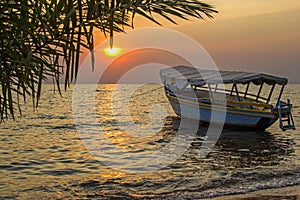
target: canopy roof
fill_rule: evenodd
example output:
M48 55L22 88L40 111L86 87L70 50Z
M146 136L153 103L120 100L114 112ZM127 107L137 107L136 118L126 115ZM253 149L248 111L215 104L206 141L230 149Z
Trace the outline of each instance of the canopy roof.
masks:
M286 85L288 81L286 78L270 75L262 73L255 73L239 71L221 71L215 70L201 69L185 66L178 66L174 67L168 68L160 70L160 75L162 80L164 84L167 83L174 82L175 80L177 86L179 85L183 86L184 85L190 84L194 86L201 86L207 83L222 83L226 84L235 83L247 84L247 83L251 82L257 85L260 85L264 83L271 85L277 84L282 85Z

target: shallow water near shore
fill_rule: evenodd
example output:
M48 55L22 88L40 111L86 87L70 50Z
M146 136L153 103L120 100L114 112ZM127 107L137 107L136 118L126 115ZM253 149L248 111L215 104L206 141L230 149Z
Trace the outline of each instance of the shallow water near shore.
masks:
M100 143L99 150L105 152L104 160L98 159L89 151L82 135L78 134L73 118L72 107L72 88L61 96L53 91L53 85L45 85L38 110L32 113L32 106L30 102L23 106L23 117L0 124L0 198L22 199L56 198L88 198L109 199L113 198L128 199L141 198L150 199L173 198L193 199L217 196L300 184L300 98L300 85L288 85L282 100L290 98L293 105L293 114L297 129L293 131L282 132L278 126L278 121L264 132L224 130L214 147L206 157L199 157L198 151L206 140L205 135L207 129L204 125L200 127L186 151L170 164L154 171L123 171L111 167L110 162L117 166L125 166L137 162L126 155L126 151L142 157L147 153L156 151L170 143L180 128L180 119L176 117L164 95L163 88L156 85L147 85L134 92L130 100L128 113L122 111L122 97L117 94L112 98L112 93L116 85L98 85L95 101L98 124L95 129L101 128L102 133L111 141L113 145ZM151 123L151 115L162 118L155 123ZM150 109L153 104L159 104L161 109ZM133 123L141 127L138 131L131 127ZM114 159L110 156L115 154L117 149L122 149ZM128 131L133 133L135 137L129 137L124 128ZM132 87L132 85L123 85L123 89Z

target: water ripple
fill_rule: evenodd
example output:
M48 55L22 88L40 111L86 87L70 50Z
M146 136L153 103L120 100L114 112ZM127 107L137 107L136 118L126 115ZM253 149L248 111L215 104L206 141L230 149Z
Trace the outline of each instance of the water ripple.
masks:
M130 137L122 130L122 126L128 126L129 117L120 112L117 121L112 115L107 102L110 102L111 85L99 85L96 102L99 107L97 112L99 123L93 124L80 124L77 128L88 127L93 130L97 130L101 126L102 134L111 144L103 143L101 139L96 140L95 135L85 135L80 139L73 120L71 99L72 95L71 91L67 91L63 99L57 94L52 94L50 84L41 97L40 106L36 113L32 113L32 108L28 105L24 111L24 117L15 121L1 124L0 135L0 199L28 199L32 198L41 199L131 199L194 199L236 193L242 193L267 188L274 188L296 184L300 184L300 134L299 130L281 132L276 123L265 132L243 132L224 130L219 140L212 151L205 158L199 157L199 151L207 139L205 135L207 128L201 126L196 137L182 156L162 169L156 171L138 174L128 173L107 167L109 162L122 165L128 158L133 163L137 161L128 157L127 152L142 156L147 152L156 150L165 146L175 137L180 125L180 119L173 115L166 118L164 126L154 135L145 139L141 136L149 134L146 129L141 129L140 137ZM136 125L143 126L149 123L149 111L145 103L159 102L163 105L169 105L162 91L154 95L134 100L136 104L132 108L132 116ZM106 152L103 156L105 164L93 157L84 145L82 139L96 142L99 151ZM296 125L300 128L300 102L296 94L291 96L295 117ZM121 159L110 159L110 155L115 155L117 152ZM290 91L297 90L297 94L300 87L296 84ZM126 151L116 152L118 148Z

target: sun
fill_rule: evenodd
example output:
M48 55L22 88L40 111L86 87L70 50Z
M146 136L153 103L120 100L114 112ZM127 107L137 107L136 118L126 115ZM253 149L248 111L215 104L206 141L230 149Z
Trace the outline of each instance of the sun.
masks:
M118 47L112 47L114 48L107 47L109 48L105 48L104 51L106 55L114 57L112 56L116 56L120 54L122 50L122 49Z

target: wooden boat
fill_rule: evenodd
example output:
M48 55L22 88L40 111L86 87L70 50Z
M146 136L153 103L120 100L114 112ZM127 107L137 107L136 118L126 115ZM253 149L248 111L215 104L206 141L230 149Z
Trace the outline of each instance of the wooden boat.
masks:
M291 129L296 130L291 112L292 106L289 99L285 103L281 99L284 88L288 81L286 78L260 73L254 73L239 71L222 71L202 69L184 66L177 66L160 70L160 76L165 88L166 95L173 109L178 116L194 119L208 123L214 121L217 123L224 123L224 126L236 129L251 130L264 130L270 126L279 119L280 128L284 131ZM223 115L223 121L216 120L218 115ZM274 91L279 85L280 91L274 92ZM250 87L258 88L249 90Z

